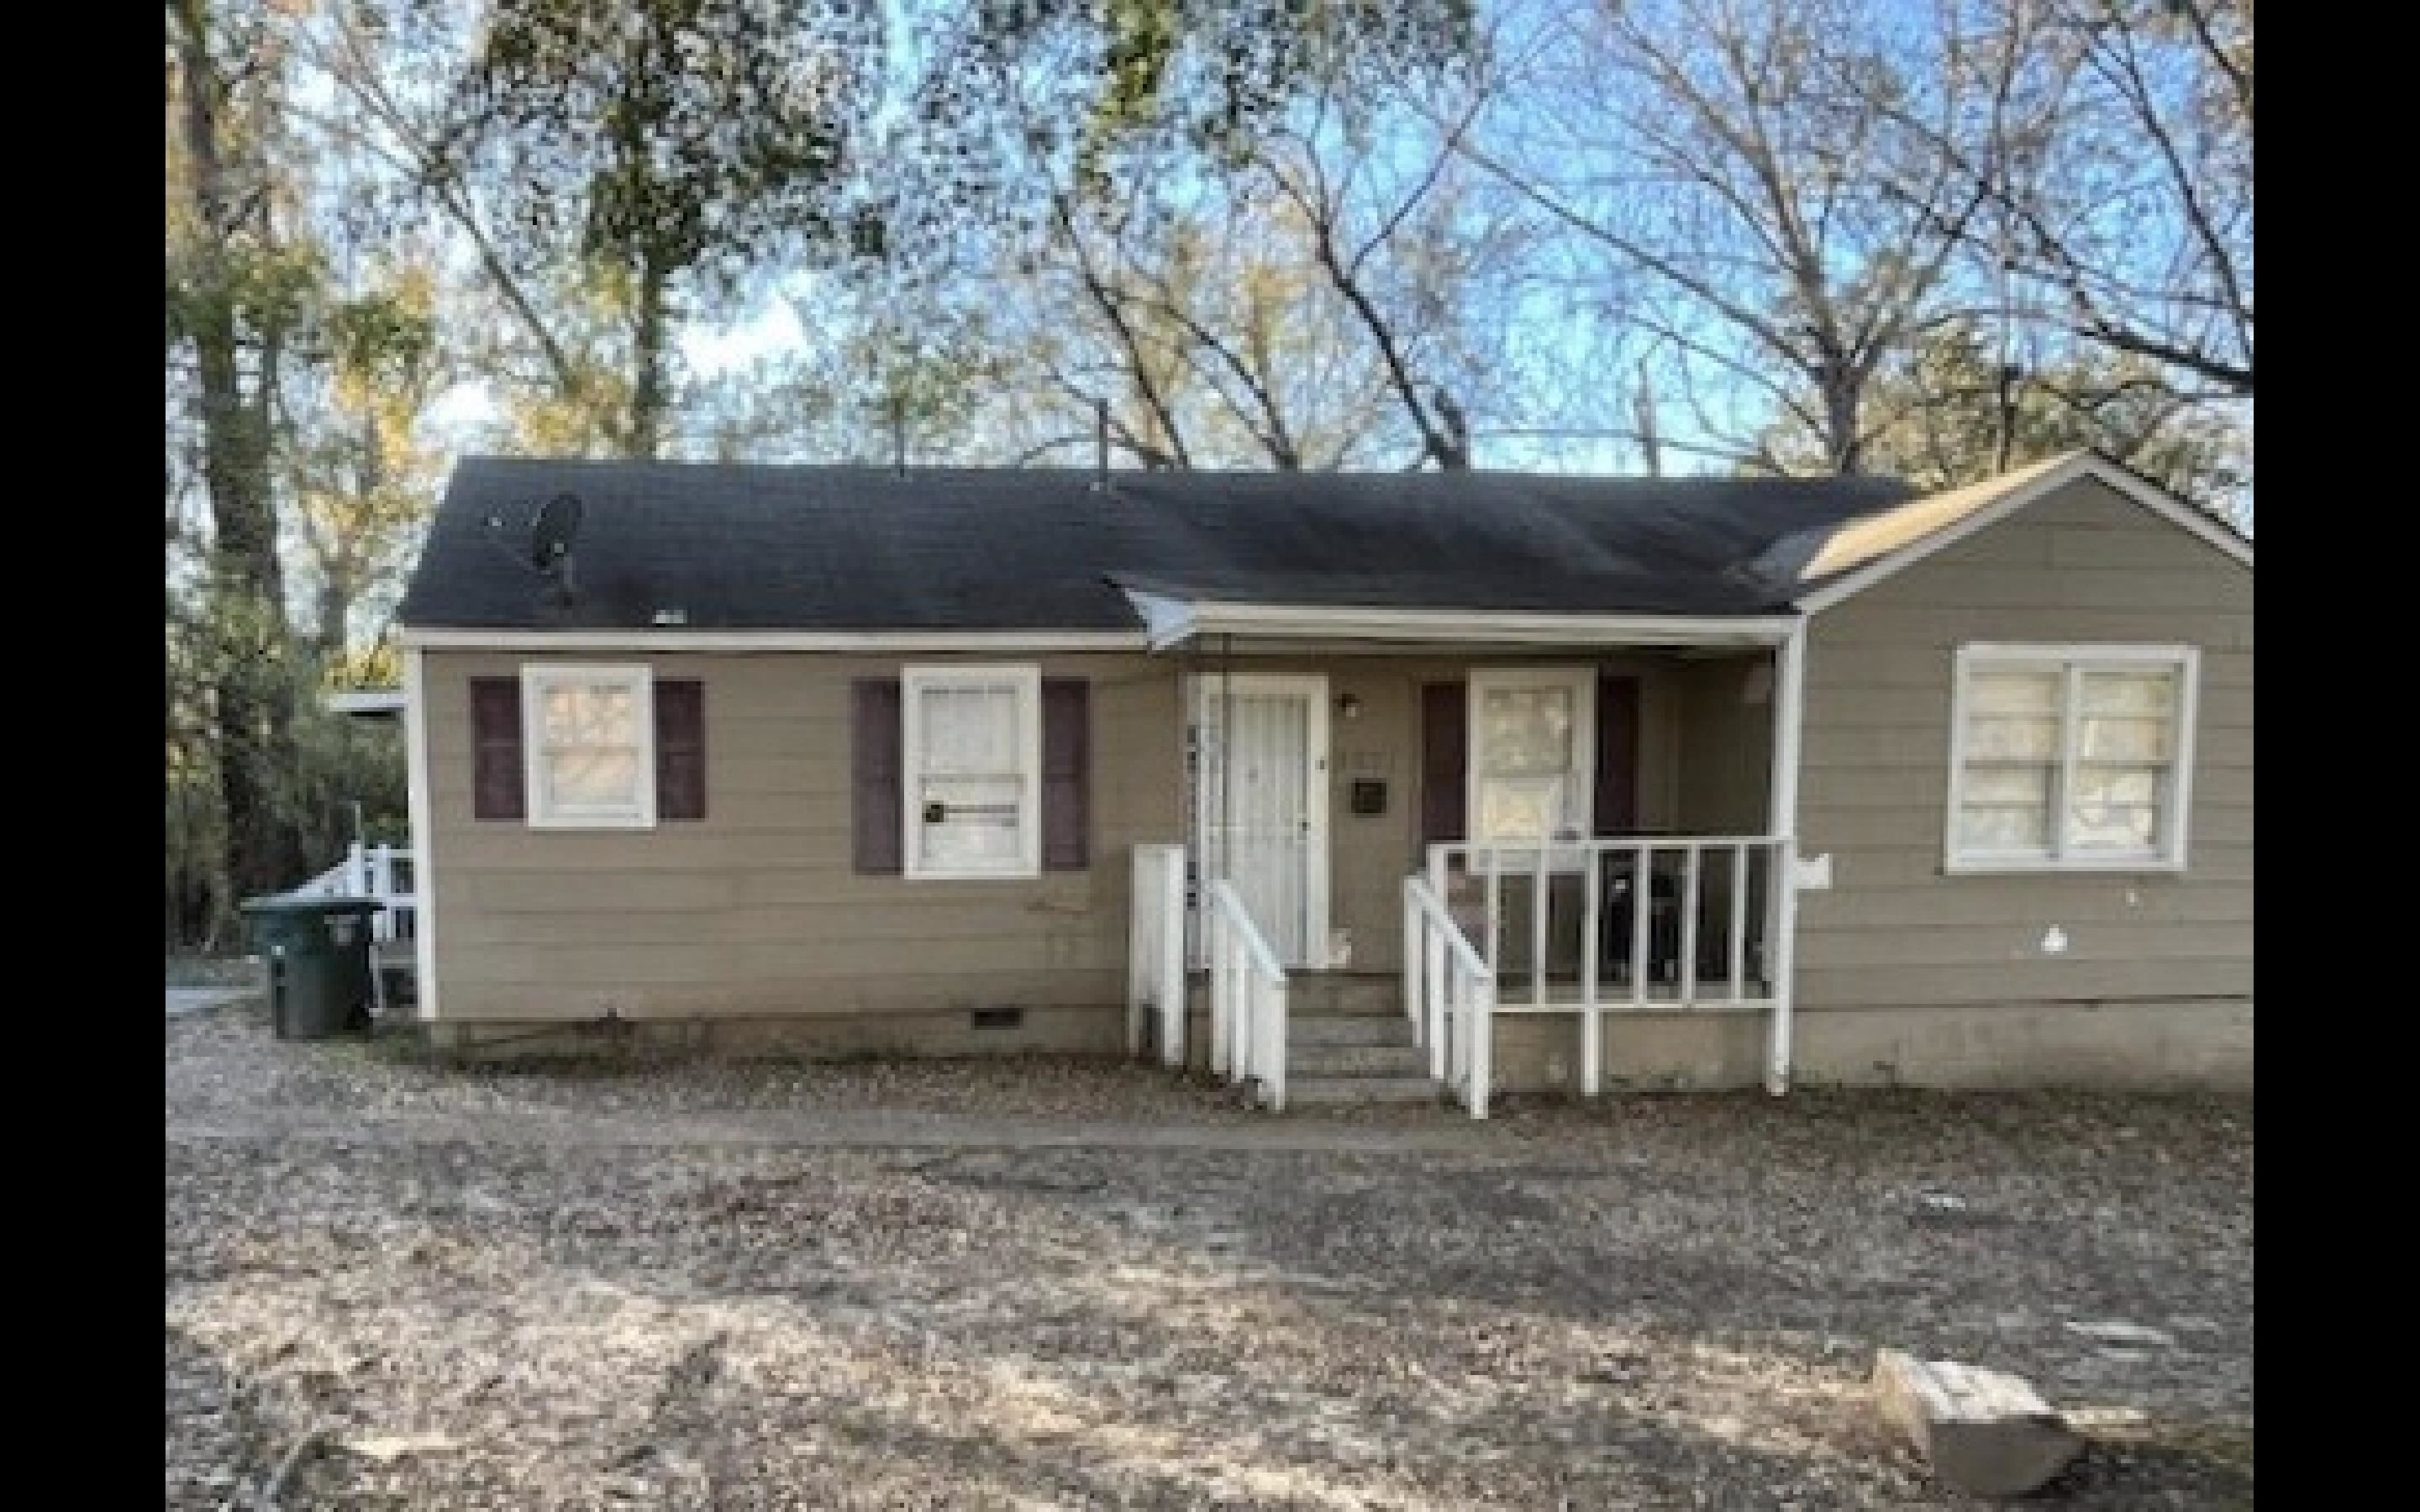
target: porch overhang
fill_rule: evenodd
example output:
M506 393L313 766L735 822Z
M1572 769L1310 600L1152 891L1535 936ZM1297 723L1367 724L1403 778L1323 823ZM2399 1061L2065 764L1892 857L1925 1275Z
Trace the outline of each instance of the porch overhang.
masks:
M1550 612L1459 608L1412 609L1310 604L1280 604L1193 599L1127 587L1124 589L1144 625L1151 651L1179 649L1207 637L1231 636L1265 640L1573 646L1756 647L1782 644L1801 622L1799 614L1716 615Z

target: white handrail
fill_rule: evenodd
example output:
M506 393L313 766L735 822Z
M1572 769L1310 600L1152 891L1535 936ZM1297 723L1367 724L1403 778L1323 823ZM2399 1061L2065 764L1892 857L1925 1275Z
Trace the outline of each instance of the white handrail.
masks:
M1416 874L1404 878L1404 905L1407 924L1404 958L1405 997L1423 1043L1430 1051L1432 1077L1457 1092L1473 1119L1486 1118L1492 1080L1493 1023L1497 994L1496 974L1462 931L1429 881Z
M1185 846L1172 844L1138 844L1134 849L1134 883L1129 939L1128 1053L1140 1055L1146 1011L1156 1013L1158 1052L1164 1065L1181 1068L1186 1057L1185 1033L1187 1017L1186 964Z
M1289 988L1285 971L1231 882L1222 879L1209 884L1202 918L1210 974L1212 1071L1232 1080L1256 1082L1261 1101L1273 1111L1284 1108Z
M417 887L398 884L398 869L416 872L415 854L411 848L390 845L365 846L357 841L349 844L346 857L336 865L290 890L302 896L376 899L384 906L372 918L373 939L380 944L411 938L416 934Z

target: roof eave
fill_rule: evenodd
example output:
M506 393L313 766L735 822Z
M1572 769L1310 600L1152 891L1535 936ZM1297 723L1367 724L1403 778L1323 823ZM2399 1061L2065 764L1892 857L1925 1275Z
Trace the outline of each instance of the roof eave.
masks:
M1687 615L1626 612L1579 613L1453 608L1406 609L1186 600L1129 589L1127 594L1149 628L1150 650L1166 651L1211 635L1275 639L1496 644L1668 646L1773 645L1786 640L1801 617L1792 612L1736 615Z

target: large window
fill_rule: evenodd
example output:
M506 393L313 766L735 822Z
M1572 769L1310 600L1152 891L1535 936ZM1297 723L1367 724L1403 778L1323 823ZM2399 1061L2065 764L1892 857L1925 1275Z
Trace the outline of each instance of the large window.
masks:
M1593 765L1595 671L1588 668L1475 668L1469 676L1471 841L1507 843L1584 838L1590 833Z
M905 872L911 878L1026 877L1039 872L1040 679L1038 667L1027 666L909 667L903 670Z
M2191 647L1979 645L1961 647L1957 662L1946 866L1959 872L2178 868L2184 865L2196 658Z
M549 665L526 666L522 672L527 823L535 828L649 828L657 822L652 676L647 666Z

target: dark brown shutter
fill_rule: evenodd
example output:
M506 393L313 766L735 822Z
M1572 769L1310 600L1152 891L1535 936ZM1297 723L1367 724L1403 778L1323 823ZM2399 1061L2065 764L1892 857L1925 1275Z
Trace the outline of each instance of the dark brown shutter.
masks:
M525 796L520 681L516 677L475 677L470 680L473 753L473 817L482 820L521 820L525 814Z
M1596 759L1593 805L1595 832L1601 836L1636 831L1637 824L1637 778L1639 726L1639 683L1636 677L1601 674L1597 683Z
M893 679L859 679L852 684L854 865L859 872L895 874L903 872L903 737L900 681Z
M701 820L706 817L706 781L702 681L690 680L656 680L653 695L656 730L658 817L660 821Z
M1463 841L1466 836L1467 684L1455 681L1422 684L1421 693L1420 843L1424 845Z
M1074 678L1044 678L1041 683L1043 774L1040 798L1043 869L1052 871L1082 870L1089 865L1090 719L1088 680Z

